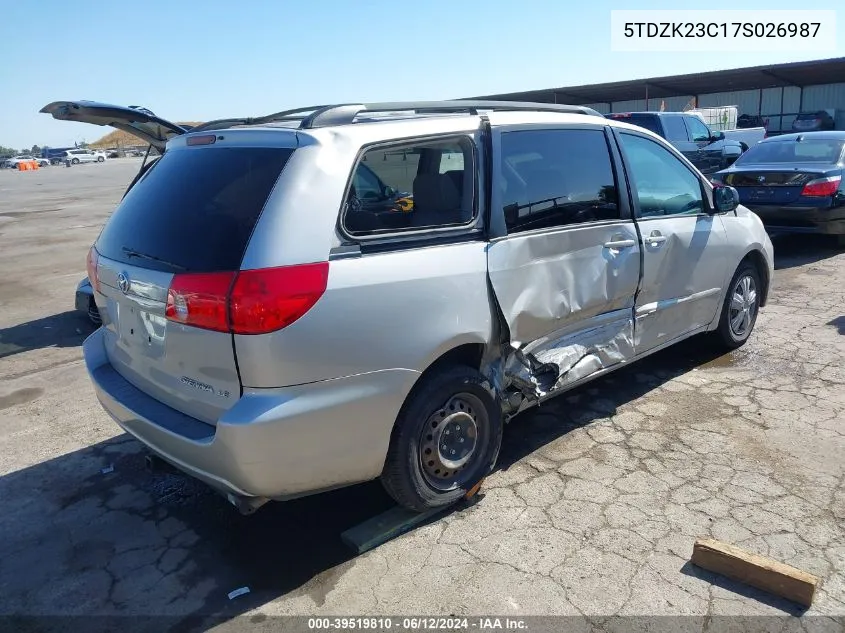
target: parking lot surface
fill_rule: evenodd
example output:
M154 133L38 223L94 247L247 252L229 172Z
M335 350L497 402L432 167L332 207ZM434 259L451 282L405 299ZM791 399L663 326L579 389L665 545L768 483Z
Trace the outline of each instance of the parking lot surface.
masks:
M255 622L274 614L526 614L641 615L801 614L795 605L695 568L688 562L696 536L711 536L818 575L823 581L808 615L845 617L845 254L822 239L791 237L775 240L777 270L771 297L747 346L720 357L703 342L691 341L651 357L518 417L507 428L499 466L474 502L357 558L340 542L339 533L391 506L377 482L284 504L270 504L251 517L241 517L223 498L175 474L146 472L141 446L119 430L98 405L81 360L81 343L93 328L73 308L74 287L85 274L85 254L141 162L124 158L102 164L24 172L0 171L0 470L0 614L160 614L199 624L209 615L225 620L247 613ZM244 585L251 593L230 601L226 594Z

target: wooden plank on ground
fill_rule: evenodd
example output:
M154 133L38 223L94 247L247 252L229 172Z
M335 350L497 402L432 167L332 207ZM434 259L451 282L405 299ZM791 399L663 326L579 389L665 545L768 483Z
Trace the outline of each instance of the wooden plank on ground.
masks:
M438 508L420 513L398 506L394 507L341 533L342 540L359 554L363 553L379 545L408 531L427 520L451 508Z
M400 506L396 506L347 530L341 534L342 541L355 550L359 554L363 553L409 531L415 527L440 514L452 510L457 506L453 505L434 509L421 513L411 511ZM483 478L464 495L464 502L469 503L478 493L484 481Z
M778 561L747 552L734 546L711 539L697 539L694 545L691 562L699 567L798 603L807 607L811 606L819 581L817 577Z

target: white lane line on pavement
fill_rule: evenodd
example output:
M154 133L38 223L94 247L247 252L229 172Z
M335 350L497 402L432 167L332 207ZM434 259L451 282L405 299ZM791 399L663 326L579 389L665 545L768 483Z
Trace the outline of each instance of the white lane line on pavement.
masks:
M66 277L77 276L83 276L87 275L87 271L83 271L79 272L69 273L54 276L55 279L66 278Z

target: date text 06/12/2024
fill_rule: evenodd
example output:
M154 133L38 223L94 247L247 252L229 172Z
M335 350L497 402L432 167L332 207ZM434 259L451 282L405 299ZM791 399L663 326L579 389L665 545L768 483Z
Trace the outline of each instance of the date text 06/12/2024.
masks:
M786 44L792 51L836 51L836 10L772 10L762 14L758 11L738 10L611 10L611 49L615 52L745 52L780 51Z

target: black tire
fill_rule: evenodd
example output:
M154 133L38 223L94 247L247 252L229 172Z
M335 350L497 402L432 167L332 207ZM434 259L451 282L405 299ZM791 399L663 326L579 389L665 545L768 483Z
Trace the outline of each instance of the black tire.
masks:
M94 325L98 327L102 325L102 321L101 316L95 302L93 298L89 299L88 314L89 319Z
M71 161L71 163L75 165L80 163L78 162L80 162L78 158L73 158Z
M104 162L105 159L101 156L97 158L97 162L101 163Z
M386 490L397 503L409 509L420 512L453 504L462 498L494 468L502 441L502 416L500 404L488 389L487 380L476 370L462 365L435 371L422 379L405 402L397 418L381 480ZM441 447L453 446L460 451L468 451L465 441L473 443L468 457L459 453L454 462L443 464ZM436 474L432 471L439 466L447 469ZM439 428L439 433L428 433ZM468 460L459 465L461 459Z
M718 328L712 333L717 342L727 349L732 350L740 347L748 340L754 327L759 311L759 304L762 293L762 288L759 270L750 262L746 261L741 263L730 282L722 308ZM739 317L739 311L731 307L735 295L739 298L744 294L740 286L741 282L747 278L751 280L756 299L743 320L744 329L737 328L732 325L732 318Z

